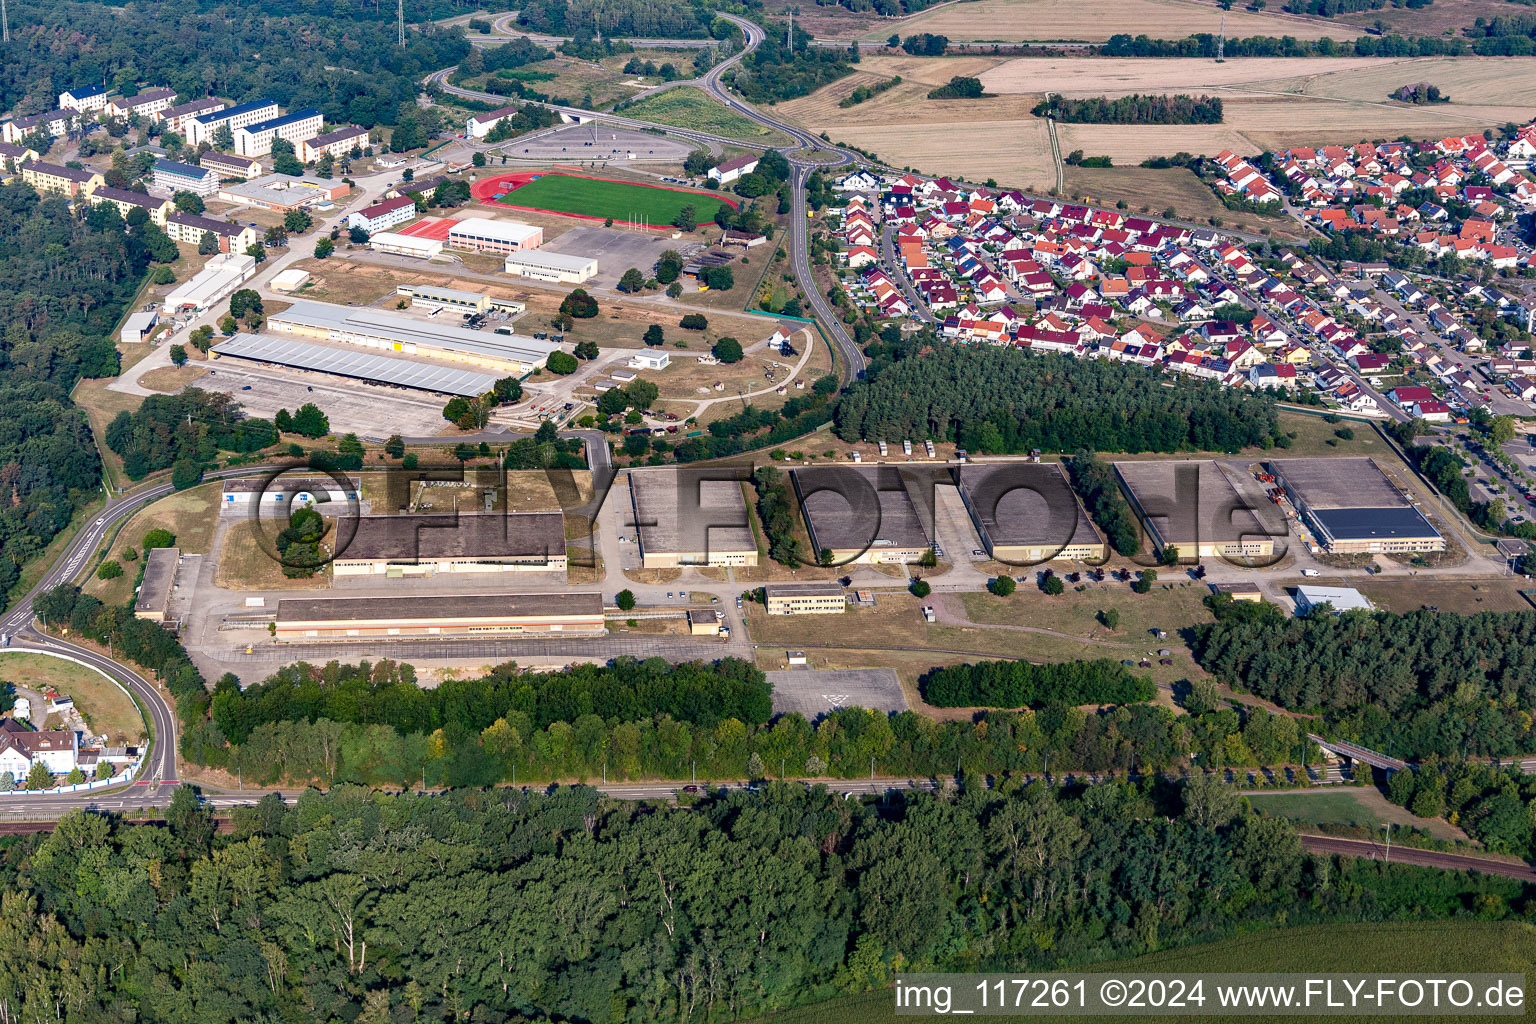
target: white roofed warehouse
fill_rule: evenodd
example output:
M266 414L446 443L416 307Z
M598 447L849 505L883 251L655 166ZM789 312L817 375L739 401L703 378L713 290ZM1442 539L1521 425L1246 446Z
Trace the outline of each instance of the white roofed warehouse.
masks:
M373 308L355 308L301 300L286 310L268 316L267 329L278 334L287 334L410 356L414 355L460 364L500 376L524 374L542 366L559 344L530 338L484 333L418 317L396 314Z

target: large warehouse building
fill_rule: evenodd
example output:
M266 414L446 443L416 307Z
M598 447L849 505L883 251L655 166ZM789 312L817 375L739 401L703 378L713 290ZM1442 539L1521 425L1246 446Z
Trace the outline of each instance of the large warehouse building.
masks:
M382 575L387 577L530 571L566 572L567 562L563 515L559 511L498 514L416 515L362 516L340 525L333 571L335 576Z
M1336 554L1417 552L1445 551L1445 539L1399 487L1395 486L1372 458L1359 458L1305 458L1270 460L1268 466L1325 551Z
M688 475L670 469L629 470L628 475L630 497L644 568L672 568L688 565L727 566L757 566L759 553L749 523L740 480L688 482ZM702 522L736 523L741 525L710 526L691 533L680 528L679 518ZM697 509L680 507L693 502L679 491L680 480L684 486L696 487Z
M1283 535L1283 529L1266 530L1252 510L1255 504L1241 497L1217 460L1118 462L1112 466L1135 514L1141 521L1159 558L1172 546L1181 560L1188 561L1211 557L1238 559L1271 557L1274 552L1274 535Z
M506 256L504 267L505 273L534 280L557 283L580 284L596 276L599 262L594 258L541 251L512 253Z
M472 331L445 323L368 308L347 307L301 300L284 311L270 315L266 323L272 331L408 355L416 355L462 364L504 375L522 375L543 366L550 353L560 348L555 342Z
M790 472L816 555L830 549L833 564L863 563L872 564L914 563L920 560L933 546L898 471L893 467L841 467L824 469L797 469ZM843 495L838 483L854 475L870 485Z
M393 232L383 231L369 235L369 247L375 251L421 259L433 259L441 254L444 247L442 240L433 239Z
M990 557L1004 562L1032 564L1048 561L1100 561L1108 556L1108 547L1075 495L1060 463L969 463L955 470L961 498Z
M497 378L488 373L266 335L237 334L212 348L211 358L232 358L440 394L473 398L491 391Z
M360 496L360 477L352 476L339 480L329 477L293 477L281 475L271 478L264 476L230 479L223 482L220 514L255 517L264 513L268 518L282 515L299 506L315 504L329 505L328 513L340 508L345 515Z
M557 593L529 595L461 595L434 597L398 597L283 599L278 604L275 636L280 640L339 638L378 639L397 637L574 634L594 634L604 632L604 606L599 593Z

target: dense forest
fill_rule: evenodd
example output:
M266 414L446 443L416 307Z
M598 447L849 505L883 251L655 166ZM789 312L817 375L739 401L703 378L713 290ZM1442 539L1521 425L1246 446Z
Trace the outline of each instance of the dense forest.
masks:
M812 36L796 25L793 48L787 47L782 34L770 32L759 46L744 57L740 64L726 72L732 86L749 102L770 104L803 96L850 73L859 61L857 43L847 49L814 45Z
M392 11L384 19L369 11L369 21L353 18L365 5L347 8L348 16L333 19L307 9L297 17L292 5L270 0L255 8L247 4L221 5L204 12L191 0L111 7L94 3L39 3L20 0L7 5L13 40L0 67L0 107L26 114L55 108L60 91L102 81L131 93L139 82L168 85L184 100L214 94L239 102L267 96L288 109L319 108L330 123L394 124L402 106L413 111L421 79L430 72L458 63L470 51L461 30L429 26L408 30L406 49L398 47Z
M1533 823L1536 819L1536 777L1523 772L1517 764L1499 767L1488 763L1432 756L1416 766L1414 771L1393 773L1388 782L1387 797L1422 818L1445 817L1493 851L1529 858L1536 850Z
M1036 665L1028 662L993 661L938 668L926 674L921 683L924 702L937 707L1037 707L1050 704L1076 705L1129 703L1152 700L1156 689L1149 680L1132 675L1120 662L1106 659Z
M518 5L518 26L533 32L574 36L584 32L596 37L685 38L711 38L711 25L717 18L711 5L643 0L528 0Z
M274 796L233 813L233 830L223 835L185 787L177 791L163 824L135 824L79 810L70 812L52 833L5 838L1 870L0 1007L12 1021L232 1022L622 1021L669 1022L740 1019L888 985L894 972L911 969L1044 971L1284 925L1457 917L1519 918L1531 897L1519 880L1307 855L1288 822L1251 815L1226 787L1197 783L1182 788L1103 785L1074 796L1035 786L900 797L878 807L788 785L708 797L689 808L612 801L589 788L396 796L349 790L304 793L291 809Z
M844 441L919 438L952 441L969 450L995 454L1024 452L1035 448L1057 452L1085 448L1112 452L1234 451L1245 446L1274 444L1280 433L1272 398L1204 382L1181 381L1171 388L1157 371L1129 364L1028 353L1009 348L944 346L889 363L880 362L867 379L855 382L836 405L836 432Z
M136 411L120 411L105 430L105 444L123 459L125 473L134 479L171 466L182 458L208 463L221 451L255 452L275 444L279 437L272 420L245 417L238 404L229 394L189 388L177 394L149 396Z
M116 375L119 361L111 336L124 307L136 291L150 262L150 250L141 233L125 232L120 217L114 225L75 219L64 199L40 199L30 186L15 183L0 187L0 383L0 479L8 498L0 512L0 596L18 583L21 563L40 552L99 489L101 466L84 414L73 406L68 393L81 378Z
M1224 115L1221 98L1210 96L1135 94L1113 98L1105 96L1082 98L1068 98L1054 93L1052 98L1044 100L1033 108L1032 112L1035 117L1050 117L1065 123L1116 124L1220 124Z
M1323 712L1337 734L1404 758L1458 755L1499 756L1534 749L1536 742L1528 709L1536 700L1536 617L1528 613L1481 613L1469 616L1421 611L1399 616L1381 611L1287 619L1271 609L1240 609L1234 605L1214 624L1199 629L1195 652L1200 665L1221 680L1293 710Z

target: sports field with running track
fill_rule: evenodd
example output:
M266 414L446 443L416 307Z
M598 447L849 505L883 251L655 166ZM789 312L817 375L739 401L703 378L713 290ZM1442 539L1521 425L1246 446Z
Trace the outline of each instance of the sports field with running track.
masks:
M711 222L722 205L735 206L731 201L714 194L559 173L499 176L482 183L475 190L487 192L482 200L511 207L599 220L613 219L615 223L664 227L672 225L685 206L693 205L697 223Z

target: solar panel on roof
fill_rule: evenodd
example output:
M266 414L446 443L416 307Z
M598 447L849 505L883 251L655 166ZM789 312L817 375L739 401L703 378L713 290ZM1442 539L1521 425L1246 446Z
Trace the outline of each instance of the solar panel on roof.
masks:
M488 374L379 355L348 351L304 342L265 336L238 334L213 348L215 354L272 363L296 368L452 395L474 397L490 391L497 379Z

